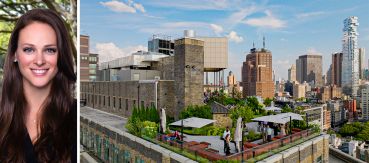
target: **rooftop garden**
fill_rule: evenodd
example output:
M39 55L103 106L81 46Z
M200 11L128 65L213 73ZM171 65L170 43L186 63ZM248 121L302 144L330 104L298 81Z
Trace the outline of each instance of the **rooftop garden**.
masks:
M187 137L175 136L173 131L182 131L181 126L167 126L173 122L173 118L167 116L166 133L159 133L160 118L159 113L155 108L145 108L137 109L135 108L126 126L128 132L160 145L170 150L187 157L200 162L217 161L225 160L230 161L236 159L227 155L219 154L224 149L216 149L208 142L185 141ZM213 119L213 115L211 107L212 102L217 102L227 107L229 111L225 114L231 119L232 123L230 130L233 137L237 120L240 116L244 123L252 122L252 119L263 116L277 114L272 111L266 111L264 108L271 105L273 99L265 99L261 100L254 97L248 97L244 99L236 97L231 97L220 91L218 92L213 92L206 101L205 105L199 105L189 106L182 111L179 116L180 119L195 117L207 119ZM287 143L298 143L298 139L303 140L310 137L319 132L319 127L315 125L307 125L306 121L292 120L291 123L292 129L290 134L290 125L286 125L286 135L282 136L277 136L270 142L279 142L278 146L273 145L268 152L277 152L283 150L292 146ZM244 152L248 150L260 150L257 156L247 157L247 159L259 159L267 156L262 149L266 142L258 143L252 143L256 141L259 142L262 138L262 134L254 130L244 131L243 137L244 147ZM200 128L183 128L183 133L192 136L219 136L218 141L224 142L220 140L225 130L225 126L222 127L211 124ZM302 114L302 108L297 108L293 109L288 106L283 106L281 113L293 112ZM281 132L277 130L276 132Z

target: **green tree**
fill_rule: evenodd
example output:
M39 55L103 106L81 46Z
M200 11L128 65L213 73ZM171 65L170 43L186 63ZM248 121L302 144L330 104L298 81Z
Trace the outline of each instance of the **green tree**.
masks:
M266 98L264 101L264 105L267 106L271 106L271 103L273 100L269 98Z
M288 105L284 105L286 106L282 107L282 113L292 112L292 110Z
M195 105L190 105L181 112L180 117L182 119L191 117L195 117L208 119L212 119L212 115L210 106L208 105L201 105L203 106Z
M358 134L360 133L358 132L360 132L362 128L360 124L356 123L352 123L354 124L346 124L342 127L340 128L339 133L341 135L344 137L349 136L354 136Z
M130 133L137 136L141 137L141 130L143 127L143 122L139 119L141 118L135 117L136 118L130 117L127 122L126 126L125 126L129 133Z
M362 129L359 134L354 138L357 138L359 140L365 141L369 141L369 122L366 122L364 125L363 131Z
M237 105L237 106L232 109L231 109L230 113L230 117L232 120L233 124L235 124L236 123L238 118L240 117L243 118L243 122L251 122L251 120L254 116L254 112L252 110L249 106L243 106Z
M262 109L262 105L260 104L259 103L257 98L253 96L249 97L247 97L246 100L246 105L250 107L255 114L259 114L261 109Z

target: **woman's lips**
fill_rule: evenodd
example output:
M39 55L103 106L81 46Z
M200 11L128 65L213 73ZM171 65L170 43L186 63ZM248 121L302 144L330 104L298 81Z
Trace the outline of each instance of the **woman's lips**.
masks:
M48 70L49 69L31 69L31 71L32 71L34 75L38 76L42 76L46 75L46 74Z

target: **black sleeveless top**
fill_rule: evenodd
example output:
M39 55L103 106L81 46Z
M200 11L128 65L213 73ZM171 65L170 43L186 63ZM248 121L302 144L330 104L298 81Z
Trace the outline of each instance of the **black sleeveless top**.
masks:
M70 119L74 121L72 124L76 124L71 127L70 132L73 132L75 136L73 141L74 143L72 148L70 152L71 152L71 162L73 163L77 163L77 103L75 99L71 108L71 112L70 110L68 119ZM26 138L25 136L24 145L26 162L29 163L38 163L38 162L34 149L31 139L28 133L27 134ZM49 148L52 148L50 145Z

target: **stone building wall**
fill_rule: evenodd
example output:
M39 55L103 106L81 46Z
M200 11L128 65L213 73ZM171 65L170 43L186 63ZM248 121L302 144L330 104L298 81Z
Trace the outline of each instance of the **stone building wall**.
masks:
M214 126L220 127L224 127L224 128L228 126L231 127L232 127L232 119L227 115L229 114L213 114L213 120L217 120L214 122Z
M204 42L200 40L189 38L183 38L175 41L174 71L175 88L177 111L176 115L178 115L183 109L189 105L203 105L203 93L204 71Z
M113 82L81 82L81 99L86 99L86 105L94 108L115 114L120 116L129 117L132 113L134 107L142 106L146 107L155 106L155 83L139 83L139 81L115 81ZM166 108L168 116L174 116L175 103L174 94L174 81L168 80L159 80L157 86L158 91L157 96L157 104L158 108Z
M98 123L96 123L92 120L82 117L81 118L81 134L80 138L81 140L81 144L85 146L87 150L91 152L100 159L105 162L154 162L161 163L184 162L194 162L194 161L157 145L135 136L125 132L112 128L103 126Z
M315 138L281 152L273 155L259 162L264 163L272 163L293 162L307 163L316 162L329 162L329 135L322 135L320 136Z

